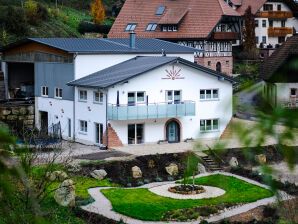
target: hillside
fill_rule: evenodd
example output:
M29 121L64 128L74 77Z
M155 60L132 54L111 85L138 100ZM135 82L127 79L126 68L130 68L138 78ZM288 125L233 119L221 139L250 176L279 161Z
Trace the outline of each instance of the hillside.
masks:
M81 22L89 23L93 20L90 14L90 5L93 0L57 0L57 9L56 6L56 0L35 0L39 7L37 11L41 14L40 18L32 17L25 5L26 0L0 0L0 47L15 41L29 37L82 37L82 34L78 32L78 27ZM111 16L112 8L115 5L119 6L121 2L114 0L102 0L105 9L106 17L104 24L111 26L114 20Z

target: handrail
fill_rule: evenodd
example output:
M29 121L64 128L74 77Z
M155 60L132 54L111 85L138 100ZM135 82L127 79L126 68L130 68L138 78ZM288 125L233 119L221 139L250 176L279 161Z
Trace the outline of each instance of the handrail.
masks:
M226 164L226 162L219 157L214 151L215 150L213 150L207 145L206 145L209 151L220 163L221 164Z
M171 102L162 102L148 103L144 102L131 104L112 104L110 103L107 105L112 106L118 106L116 107L123 106L132 106L145 105L143 106L150 105L166 104L175 104L191 103L195 103L195 101L188 100L182 101L178 101L180 102L175 103L174 100Z

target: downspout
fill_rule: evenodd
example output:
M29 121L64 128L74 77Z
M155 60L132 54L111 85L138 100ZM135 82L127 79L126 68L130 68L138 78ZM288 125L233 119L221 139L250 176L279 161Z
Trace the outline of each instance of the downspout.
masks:
M106 149L108 149L108 89L106 92Z
M75 126L76 122L76 106L75 108L76 102L75 91L76 89L74 85L73 88L73 141L77 140L76 139L76 124ZM77 51L74 55L73 61L74 71L74 77L76 73L75 70L76 72L75 60L78 54ZM76 77L73 78L76 79Z

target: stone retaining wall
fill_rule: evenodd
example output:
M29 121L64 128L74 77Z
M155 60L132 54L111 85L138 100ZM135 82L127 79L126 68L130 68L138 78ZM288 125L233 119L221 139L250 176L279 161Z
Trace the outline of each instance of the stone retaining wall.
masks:
M0 105L0 121L13 126L20 124L24 124L25 127L28 128L32 129L34 126L35 116L34 105Z

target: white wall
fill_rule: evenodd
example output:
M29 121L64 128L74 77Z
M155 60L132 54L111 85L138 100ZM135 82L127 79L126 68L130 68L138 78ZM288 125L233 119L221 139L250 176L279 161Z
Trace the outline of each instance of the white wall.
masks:
M95 142L95 123L98 123L103 124L103 129L105 132L106 126L106 106L105 108L106 98L104 93L103 103L94 103L93 100L93 92L98 90L94 89L92 89L80 88L76 87L75 90L75 114L76 118L75 122L76 122L75 128L76 132L76 141L79 142L86 144L92 144L92 146ZM78 94L79 90L87 90L87 102L83 102L78 100ZM87 134L82 132L80 132L80 120L83 120L88 122L88 130Z
M70 139L73 137L69 138L68 135L68 119L71 119L71 136L73 136L73 101L56 99L52 98L42 97L35 97L35 122L37 127L40 128L40 119L39 112L41 111L48 112L48 125L50 126L59 122L60 120L62 135L64 139Z
M80 54L78 55L77 55L74 62L75 66L75 79L78 79L111 66L122 62L130 59L137 56L161 56L161 54L108 54L102 54L86 55ZM189 61L194 62L194 53L176 54L169 54L168 52L167 56L171 56L180 57Z
M192 101L196 101L196 116L188 116L178 118L182 125L182 139L191 138L219 138L232 116L232 84L227 81L219 81L217 77L211 75L183 65L174 63L174 65L177 71L181 68L181 75L185 79L167 80L162 78L166 77L165 69L171 70L173 65L167 65L144 74L130 80L127 84L117 85L113 88L109 88L108 99L109 104L115 104L117 97L117 90L120 94L119 96L120 104L127 104L127 92L132 91L145 91L148 96L149 103L156 103L165 102L165 90L182 90L182 101L190 100ZM112 126L118 134L123 144L127 144L127 124L141 123L145 123L145 142L156 142L165 139L164 132L164 125L168 119L156 119L156 124L154 119L150 120L110 121ZM200 119L212 119L219 118L220 131L205 133L200 133L199 126ZM199 93L200 89L219 89L219 100L209 101L200 101Z

